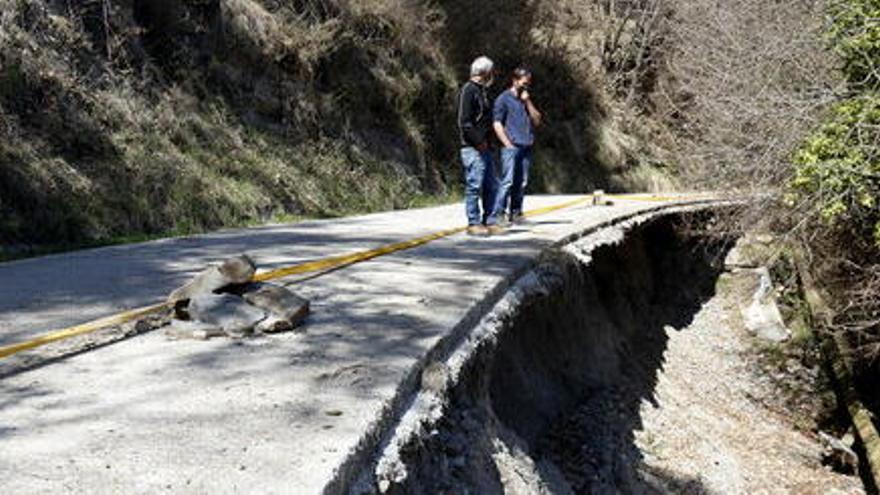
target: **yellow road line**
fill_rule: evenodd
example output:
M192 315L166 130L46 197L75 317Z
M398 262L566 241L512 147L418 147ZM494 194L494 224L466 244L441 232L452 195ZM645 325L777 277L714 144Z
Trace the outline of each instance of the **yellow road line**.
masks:
M290 266L256 274L252 280L262 282L295 275L334 269L362 262L401 251L410 249L463 232L467 227L458 227L437 232L424 236L348 255L336 256ZM48 333L31 340L0 347L0 360L23 351L33 349L50 343L93 332L110 327L132 322L140 318L169 309L174 305L164 302L127 311L89 322ZM592 201L592 195L564 203L528 211L525 215L529 217L537 216L572 207ZM612 198L658 202L689 199L683 196L623 195L606 195Z
M172 307L171 303L161 303L124 312L46 334L31 340L0 347L0 359L13 355L20 352L42 346L50 343L93 332L106 328L127 323Z
M464 231L466 227L460 227L442 231L405 241L391 244L374 249L351 254L326 258L256 274L252 280L259 282L273 280L293 275L309 273L337 268L369 260L374 258L417 247L442 238L451 236Z

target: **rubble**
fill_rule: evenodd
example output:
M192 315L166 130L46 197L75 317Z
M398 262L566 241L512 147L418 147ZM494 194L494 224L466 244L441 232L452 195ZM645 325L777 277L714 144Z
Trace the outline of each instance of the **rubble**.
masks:
M251 282L257 269L254 261L245 254L229 259L219 265L212 265L197 275L192 281L172 292L167 300L175 303L175 319L165 332L171 339L206 339L223 335L235 338L240 338L256 333L270 334L291 331L299 326L310 312L310 302L284 287L272 284Z
M176 340L188 339L203 340L207 340L214 337L225 336L224 330L218 326L200 322L175 320L165 330L165 335L170 338Z
M265 283L255 283L246 287L242 295L245 301L272 314L280 322L285 321L289 323L291 329L299 325L308 314L310 310L310 302L282 286Z
M255 329L257 333L267 333L265 334L279 333L293 330L295 327L290 321L271 314L269 317L258 323Z
M256 266L253 260L245 254L229 259L218 265L212 265L194 277L192 281L172 292L168 298L169 302L177 303L188 300L195 296L212 293L231 285L244 284L251 280L256 271Z
M842 439L819 430L818 437L824 448L823 453L823 464L828 465L839 472L846 473L854 473L858 472L858 465L859 459L852 446L855 442L853 435L848 432Z
M234 337L241 337L252 333L257 324L266 319L267 315L263 310L250 305L242 298L228 294L217 295L213 294L204 294L193 297L190 301L188 308L191 318L196 321L220 327L228 335Z

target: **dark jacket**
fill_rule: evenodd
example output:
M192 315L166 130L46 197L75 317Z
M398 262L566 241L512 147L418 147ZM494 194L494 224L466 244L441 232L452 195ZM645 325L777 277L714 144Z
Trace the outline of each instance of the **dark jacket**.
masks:
M458 124L462 147L474 147L488 142L491 136L492 116L492 109L486 87L473 81L469 81L463 85L459 95L458 108Z

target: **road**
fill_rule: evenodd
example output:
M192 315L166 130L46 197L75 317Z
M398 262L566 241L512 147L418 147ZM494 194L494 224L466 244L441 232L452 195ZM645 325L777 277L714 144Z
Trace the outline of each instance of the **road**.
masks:
M422 358L455 328L473 323L548 246L608 221L671 203L617 199L613 207L583 205L547 214L496 238L473 238L461 234L301 282L287 281L292 289L311 300L313 312L302 335L284 334L247 340L169 341L160 330L0 379L0 479L6 493L140 493L166 491L178 493L319 493L353 452L369 447L374 433L390 420ZM106 248L0 264L0 343L7 344L124 309L153 303L208 264L245 251L264 269L365 249L460 225L464 215L460 204L441 207L231 231L200 236ZM570 196L529 197L532 208L571 201Z

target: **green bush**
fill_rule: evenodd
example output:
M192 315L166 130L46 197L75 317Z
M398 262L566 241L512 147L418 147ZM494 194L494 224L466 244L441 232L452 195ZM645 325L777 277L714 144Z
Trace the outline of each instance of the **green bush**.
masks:
M874 237L875 245L880 246L880 164L880 94L869 93L842 102L833 109L830 119L814 134L808 138L795 157L795 172L791 184L793 193L788 199L793 203L806 198L810 203L810 209L816 212L828 226L840 227L869 232Z
M880 0L844 0L834 2L831 7L832 23L829 32L834 49L838 54L843 64L842 70L849 83L859 87L878 88L880 84Z
M853 348L850 354L857 385L868 400L877 401L875 385L880 374L880 326L876 323L880 310L880 0L834 0L831 5L830 47L838 56L846 96L832 106L823 124L807 138L795 155L789 198L791 204L806 209L791 217L799 226L812 257L814 276L828 294L834 314L830 330L850 342Z
M860 241L872 239L875 248L880 248L880 141L880 32L880 0L843 0L832 3L830 10L832 22L829 31L832 48L840 57L842 73L853 95L834 105L826 122L811 136L807 139L795 155L795 166L789 202L808 204L810 212L817 214L825 227L848 233L843 239ZM854 245L841 245L841 249L854 249Z

